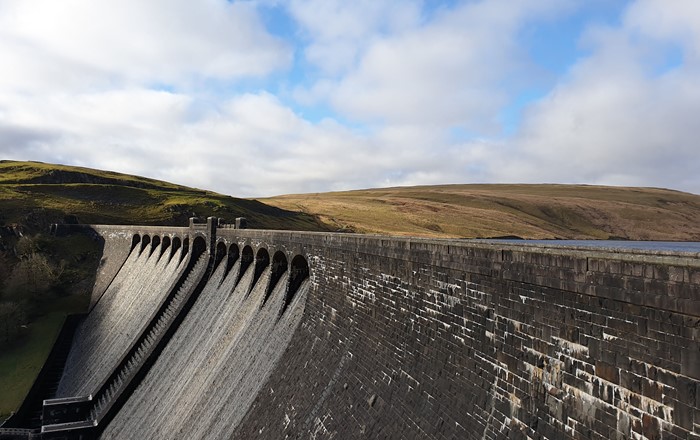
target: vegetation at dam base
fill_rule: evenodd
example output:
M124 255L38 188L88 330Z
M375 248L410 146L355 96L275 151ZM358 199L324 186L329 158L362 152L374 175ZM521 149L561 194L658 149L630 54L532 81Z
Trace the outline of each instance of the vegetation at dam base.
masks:
M2 227L0 238L0 421L19 406L50 350L67 314L86 312L101 250L96 241L85 235L78 235L67 237L50 237L43 234L33 234L23 233L18 229Z

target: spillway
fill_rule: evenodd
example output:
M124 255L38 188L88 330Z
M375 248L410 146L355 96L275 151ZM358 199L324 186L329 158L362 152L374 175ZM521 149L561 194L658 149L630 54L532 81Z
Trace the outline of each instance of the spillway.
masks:
M263 304L266 286L270 276L270 269L266 270L248 294L254 270L252 265L234 287L239 264L223 279L224 265L219 266L171 342L128 401L103 434L103 438L229 438L276 365L301 319L308 284L303 287L288 310L280 318L279 313L283 305L287 277L283 276L278 282L268 300ZM158 409L154 412L154 398L158 401Z
M181 276L186 264L183 253L185 248L181 248L174 252L161 252L161 244L154 248L135 246L120 271L78 329L57 393L58 398L86 394L99 385L99 384L124 354L135 337L142 332L148 321L148 317L169 292L176 279Z

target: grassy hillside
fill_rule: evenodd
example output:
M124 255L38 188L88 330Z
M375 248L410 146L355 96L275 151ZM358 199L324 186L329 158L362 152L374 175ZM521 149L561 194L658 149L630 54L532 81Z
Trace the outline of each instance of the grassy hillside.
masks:
M0 161L0 227L15 224L39 231L68 214L76 215L81 223L175 225L185 226L190 216L206 217L212 215L232 220L241 216L248 218L250 227L259 228L305 230L341 230L355 232L436 237L488 237L515 236L525 238L671 240L700 240L700 196L666 189L568 185L447 185L389 188L315 194L288 195L256 200L241 199L146 178L84 168L29 162Z
M218 216L232 221L236 217L247 217L250 227L270 229L323 230L328 229L317 222L313 216L269 206L253 200L241 199L145 178L84 168L29 162L0 161L0 226L16 224L35 230L43 230L51 223L63 219L66 214L76 215L81 223L102 224L132 224L185 226L190 216Z
M314 215L338 229L367 233L440 237L484 238L510 236L533 239L619 239L642 240L700 241L700 196L666 189L613 187L576 185L441 185L434 186L406 187L312 194L290 195L261 199L264 203L290 210L300 210Z

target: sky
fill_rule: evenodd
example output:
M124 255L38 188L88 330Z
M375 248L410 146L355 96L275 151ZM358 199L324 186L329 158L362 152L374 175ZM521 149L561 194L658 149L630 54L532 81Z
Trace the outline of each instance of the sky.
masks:
M570 183L663 187L700 194L700 0L350 0L146 0L0 0L0 159L29 160L90 167L150 177L240 197L248 197L394 186L455 183Z

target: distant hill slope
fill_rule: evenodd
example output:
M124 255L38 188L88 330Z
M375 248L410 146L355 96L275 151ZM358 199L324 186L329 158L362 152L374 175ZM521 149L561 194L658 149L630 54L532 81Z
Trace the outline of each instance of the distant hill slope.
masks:
M700 196L666 189L613 187L577 185L453 185L406 187L312 194L290 195L261 199L265 203L289 210L301 210L339 228L358 232L416 236L482 238L512 236L534 239L607 239L700 241Z
M85 168L32 162L0 161L0 226L16 224L38 231L69 214L76 215L81 223L185 225L190 216L218 216L232 221L236 217L247 217L250 227L268 229L325 230L433 237L485 238L510 236L528 238L665 240L700 241L700 196L666 189L568 185L449 185L406 187L281 196L256 200L242 199L146 178Z
M29 229L42 230L50 223L62 220L67 215L75 215L81 223L101 224L151 224L185 226L189 217L194 216L206 217L211 216L221 217L231 221L236 217L247 217L250 227L271 229L328 230L312 216L269 206L257 201L231 197L211 192L140 177L85 168L32 162L0 161L0 225L19 224Z

